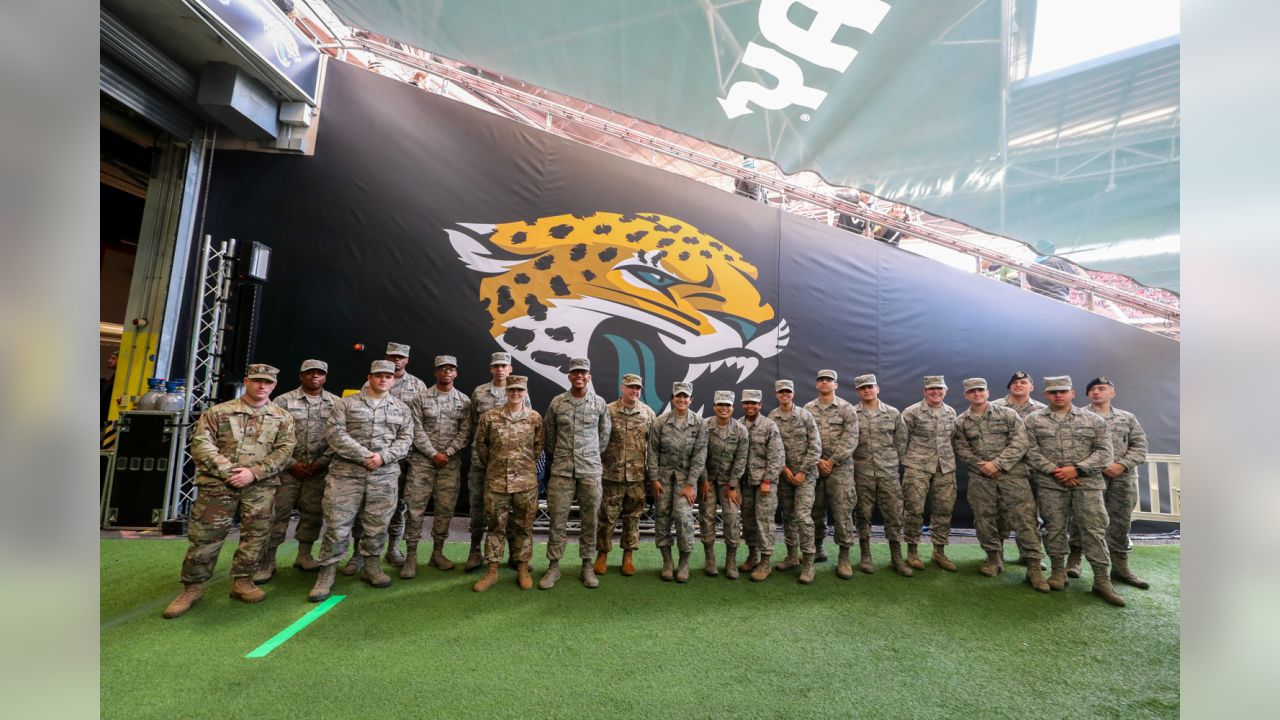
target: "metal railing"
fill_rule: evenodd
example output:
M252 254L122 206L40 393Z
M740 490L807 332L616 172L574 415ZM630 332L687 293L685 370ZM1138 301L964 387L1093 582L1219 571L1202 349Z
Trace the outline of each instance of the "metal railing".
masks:
M1138 519L1180 523L1180 456L1169 454L1149 454L1146 462L1137 468L1139 489L1138 500L1134 509L1133 518ZM1146 489L1146 503L1143 502L1143 489Z

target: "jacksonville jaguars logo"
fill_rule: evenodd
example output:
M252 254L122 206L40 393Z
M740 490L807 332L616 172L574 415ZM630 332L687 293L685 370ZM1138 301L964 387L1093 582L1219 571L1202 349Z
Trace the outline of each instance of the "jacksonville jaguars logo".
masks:
M481 275L479 299L491 317L490 334L500 345L531 370L565 388L568 360L608 349L616 353L618 374L636 372L646 378L645 401L656 407L665 405L670 381L692 382L708 373L731 370L730 384L742 383L764 359L777 355L788 344L788 325L762 297L757 285L759 271L735 249L681 220L657 214L596 213L589 215L563 215L503 224L463 224L446 232L463 265Z

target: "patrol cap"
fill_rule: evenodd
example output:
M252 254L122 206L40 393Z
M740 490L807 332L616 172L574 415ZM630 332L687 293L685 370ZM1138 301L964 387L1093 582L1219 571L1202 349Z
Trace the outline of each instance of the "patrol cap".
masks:
M744 389L742 392L742 402L749 402L760 403L762 400L762 391L758 389Z
M395 355L409 357L410 353L410 345L393 342L388 342L385 354L388 355Z
M988 389L986 378L969 378L963 380L962 385L965 392L974 389Z
M1092 390L1094 386L1101 385L1107 385L1114 388L1114 383L1105 377L1102 376L1095 378L1088 383L1086 387L1086 393Z
M569 372L572 372L580 370L586 371L590 371L590 360L587 358L572 358L569 367Z
M394 374L395 370L395 365L393 362L386 360L376 360L371 363L370 370L370 374L386 373L390 374Z
M490 366L503 364L510 365L512 364L512 359L510 354L505 352L495 352L491 354Z
M277 368L262 363L256 363L248 365L245 378L276 382L279 371Z
M931 375L927 376L924 376L924 389L937 388L941 388L945 389L947 387L943 376L939 375Z
M775 392L786 391L794 392L794 385L792 381L788 379L783 379L775 381Z
M831 369L822 369L817 374L816 379L830 378L833 382L838 381L838 376L836 371Z
M714 400L713 404L719 405L722 404L732 405L735 399L733 391L721 390L714 391L713 401Z
M1012 383L1018 380L1026 379L1030 381L1031 379L1029 375L1024 371L1020 370L1013 373L1008 382L1006 388L1011 387Z
M457 367L457 362L456 357L449 355L437 355L434 360L434 367L438 368L444 366L450 366Z
M683 382L674 382L672 385L672 396L683 394L688 396L692 396L692 384Z
M631 373L623 375L621 384L624 386L632 386L643 387L643 381L640 375Z
M507 378L506 390L516 389L527 390L527 384L528 380L527 376L519 375L512 375Z
M328 368L327 362L316 359L308 359L303 361L300 372L305 372L311 370L319 370L327 374Z
M872 385L878 385L878 384L875 374L865 374L856 377L854 381L855 389L859 389L862 387Z
M1043 378L1044 390L1045 392L1065 390L1072 390L1072 381L1070 376L1048 376Z

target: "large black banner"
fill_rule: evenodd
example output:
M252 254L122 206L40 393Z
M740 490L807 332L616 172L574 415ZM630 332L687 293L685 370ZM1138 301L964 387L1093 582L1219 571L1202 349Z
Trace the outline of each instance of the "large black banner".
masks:
M793 378L800 403L812 398L815 371L833 367L845 382L838 393L856 403L850 380L865 371L878 374L884 401L901 408L921 399L924 374L944 374L952 388L946 401L962 410L961 378L984 375L997 395L1015 369L1042 375L1071 374L1080 388L1094 375L1107 375L1118 385L1117 405L1136 412L1151 438L1151 452L1178 453L1178 345L1172 341L936 263L931 260L522 126L341 63L330 64L314 157L293 157L244 152L217 153L206 227L215 237L261 242L273 247L272 276L263 296L257 358L290 372L306 357L330 362L330 389L357 388L388 340L413 346L409 370L430 382L433 354L459 357L458 386L466 392L488 379L488 354L505 349L517 357L517 372L528 373L536 409L564 387L567 358L585 354L592 358L595 389L612 400L622 372L641 372L647 383L645 399L660 409L673 381L690 380L695 386L694 407L709 406L713 389L761 388L769 399L775 378ZM965 507L957 512L958 525L969 520Z

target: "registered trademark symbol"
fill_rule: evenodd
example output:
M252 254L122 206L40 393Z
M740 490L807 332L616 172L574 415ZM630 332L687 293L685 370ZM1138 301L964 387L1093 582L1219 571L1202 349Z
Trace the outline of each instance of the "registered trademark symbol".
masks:
M811 118L810 114L806 113L802 113L799 118L803 121L808 122Z

